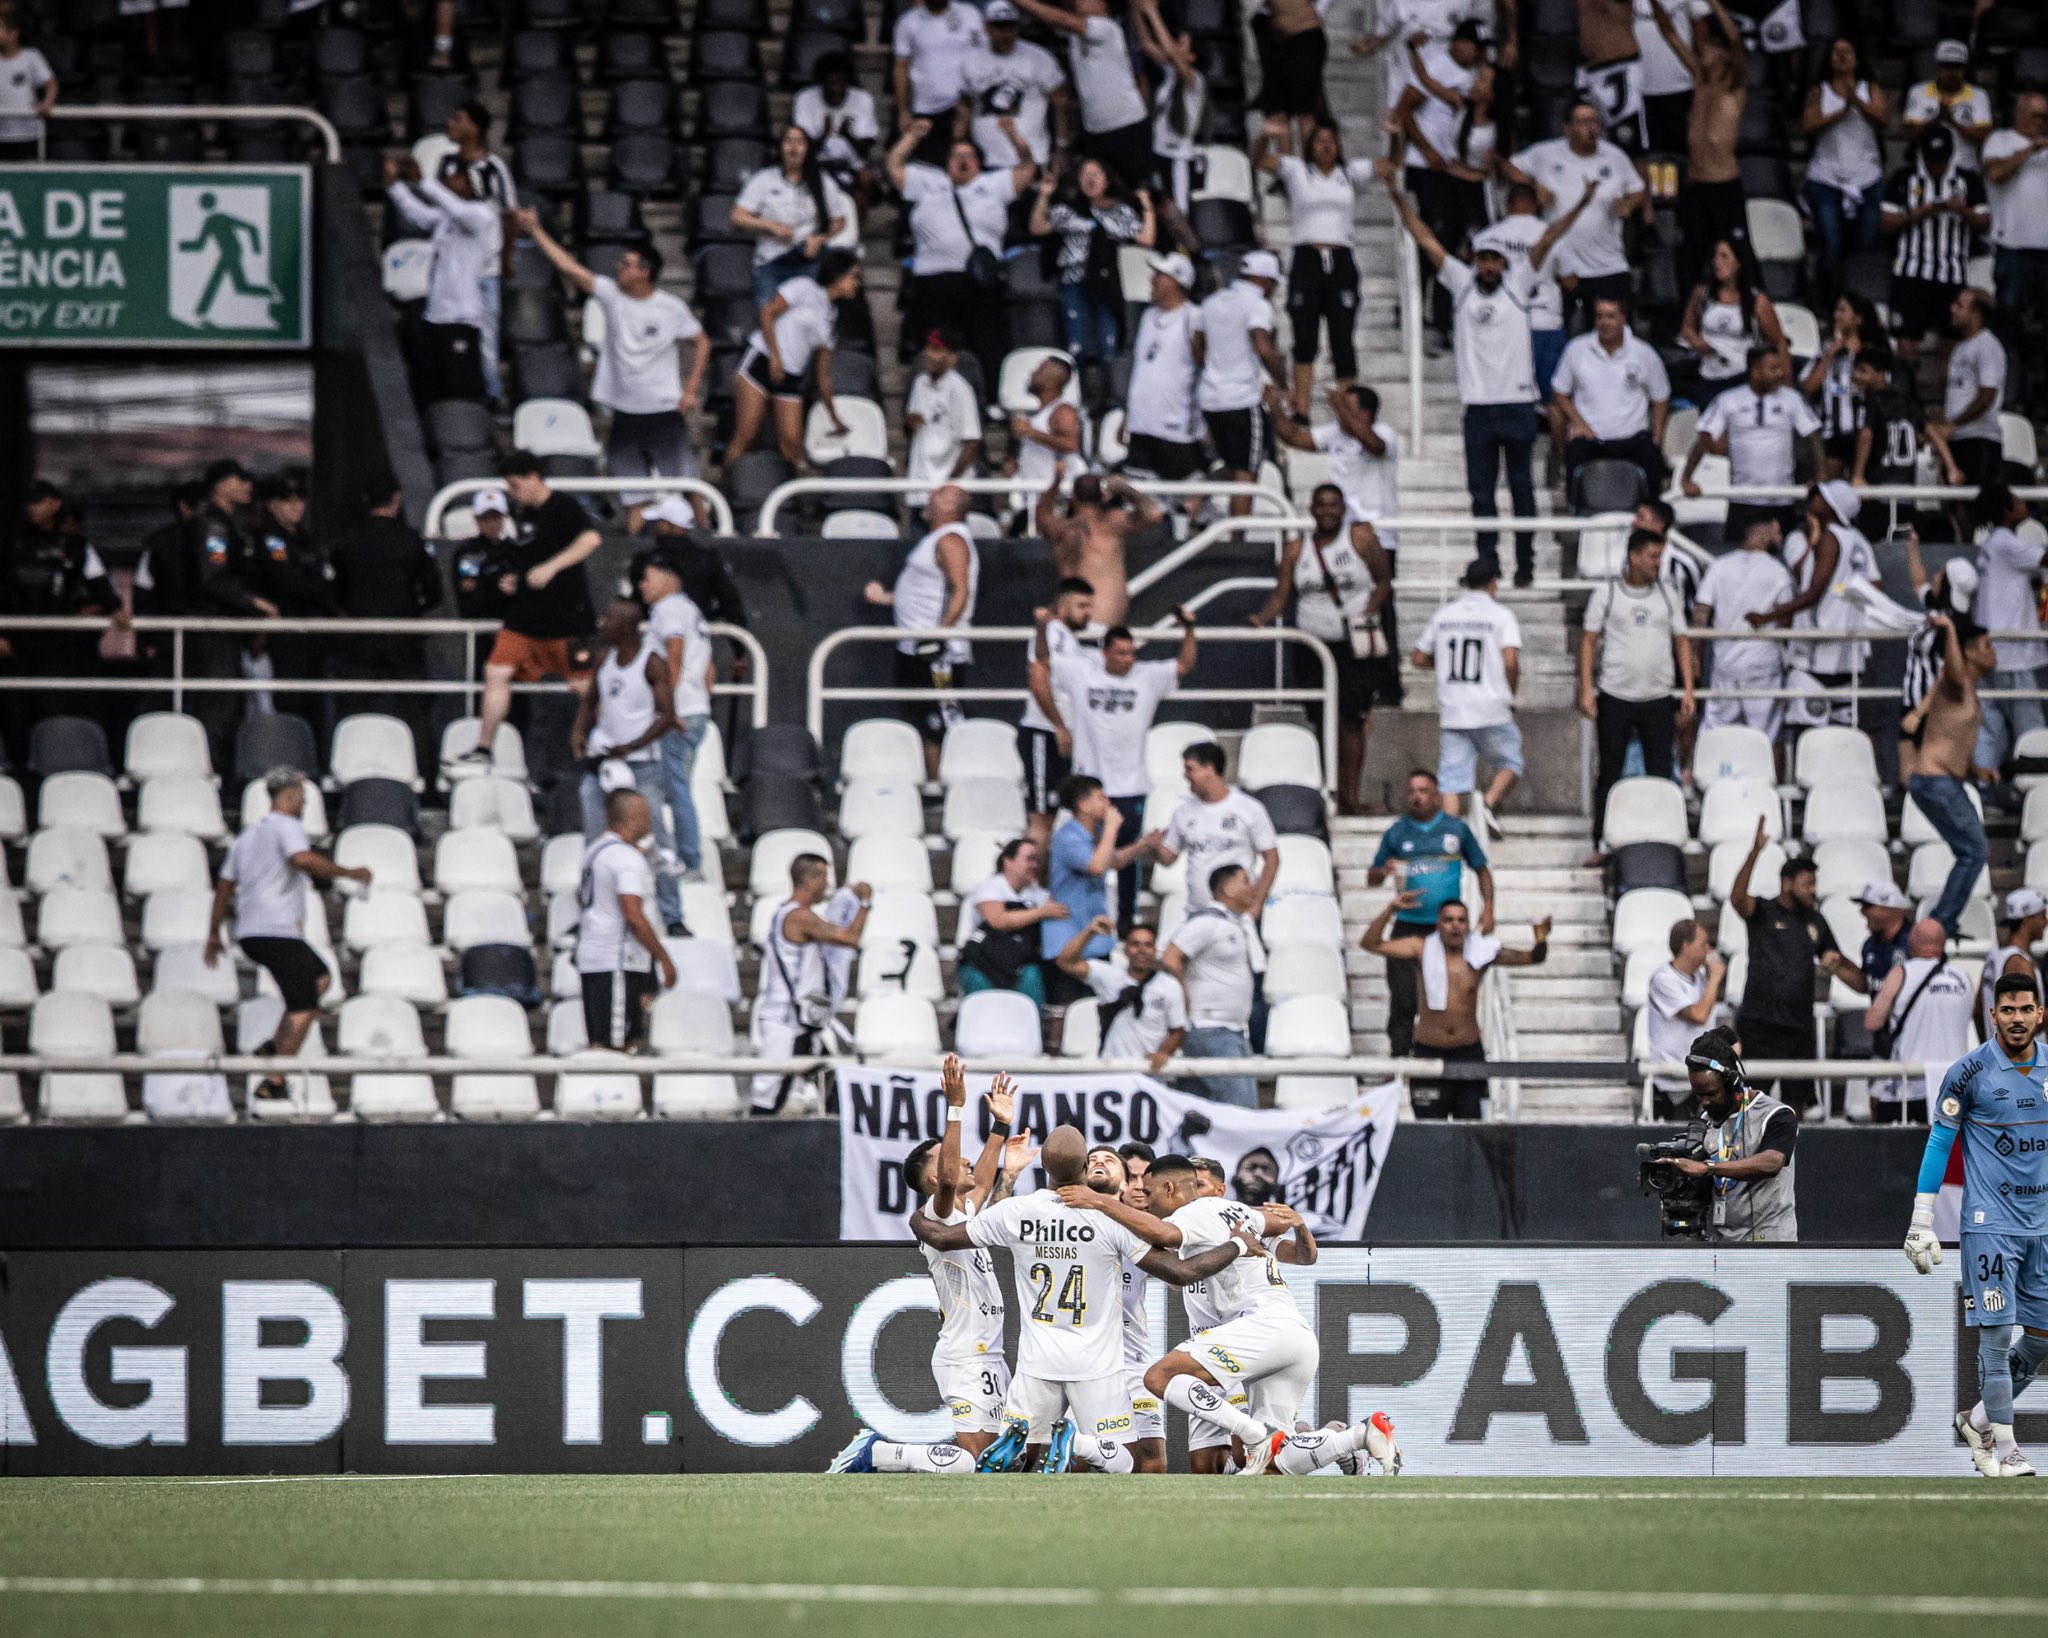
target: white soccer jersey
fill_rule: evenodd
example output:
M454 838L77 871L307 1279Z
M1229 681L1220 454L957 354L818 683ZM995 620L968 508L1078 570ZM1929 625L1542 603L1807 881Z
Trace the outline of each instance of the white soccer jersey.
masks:
M978 1247L1002 1246L1011 1251L1020 1322L1018 1375L1045 1381L1083 1381L1121 1376L1123 1361L1122 1259L1141 1260L1152 1248L1105 1215L1068 1208L1051 1189L1007 1199L985 1209L967 1224L968 1234Z
M1442 726L1453 730L1502 725L1513 720L1513 695L1506 675L1505 652L1522 647L1519 626L1514 614L1483 591L1471 591L1434 613L1416 647L1434 658Z
M1123 1266L1122 1318L1123 1328L1123 1360L1126 1371L1142 1373L1156 1358L1147 1315L1147 1301L1150 1276L1140 1270L1132 1260L1126 1260Z
M921 1247L936 1290L942 1319L934 1356L935 1362L958 1362L1002 1355L1005 1305L992 1255L983 1248L945 1253L927 1246ZM975 1214L973 1206L963 1200L951 1216L939 1220L951 1225L970 1221Z
M1261 1309L1285 1310L1298 1318L1299 1312L1271 1254L1260 1260L1247 1254L1204 1283L1213 1317L1206 1321L1210 1326ZM1246 1228L1263 1239L1267 1232L1265 1215L1255 1209L1217 1196L1203 1196L1192 1201L1165 1219L1181 1230L1182 1243L1176 1255L1185 1260L1225 1243L1238 1228ZM1189 1305L1190 1325L1195 1326L1194 1304Z

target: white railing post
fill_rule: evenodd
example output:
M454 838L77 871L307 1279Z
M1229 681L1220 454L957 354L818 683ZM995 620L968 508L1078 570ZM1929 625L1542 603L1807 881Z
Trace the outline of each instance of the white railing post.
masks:
M790 479L772 489L762 503L754 533L763 538L775 536L782 509L792 501L811 494L902 496L939 487L956 487L971 495L1015 495L1019 484L1014 477L957 478L938 486L927 479L893 478L835 478L815 476ZM1293 510L1287 494L1264 485L1214 480L1164 480L1125 477L1124 482L1138 492L1154 499L1198 497L1218 499L1251 498L1255 506L1268 504L1284 514Z
M734 535L734 517L728 500L716 486L700 478L649 477L625 478L563 477L546 479L549 489L565 493L610 495L643 492L687 495L705 500L715 520L714 534L728 537ZM502 487L497 479L473 478L453 481L441 487L429 503L422 532L429 539L440 538L447 513L466 497L489 488Z

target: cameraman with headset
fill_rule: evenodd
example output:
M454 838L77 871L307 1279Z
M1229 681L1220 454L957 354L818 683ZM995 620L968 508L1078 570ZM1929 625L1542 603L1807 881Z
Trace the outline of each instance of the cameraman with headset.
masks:
M1789 1242L1797 1240L1793 1153L1799 1121L1795 1111L1769 1092L1750 1086L1739 1055L1739 1044L1733 1031L1721 1026L1696 1036L1686 1060L1691 1088L1706 1126L1705 1159L1677 1158L1672 1163L1682 1174L1708 1179L1713 1192L1710 1239L1720 1242Z

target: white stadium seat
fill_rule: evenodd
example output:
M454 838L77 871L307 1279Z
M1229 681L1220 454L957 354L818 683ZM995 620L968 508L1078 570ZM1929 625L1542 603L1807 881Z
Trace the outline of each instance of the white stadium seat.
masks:
M42 782L37 805L38 828L74 827L86 829L104 838L124 837L128 827L122 812L119 792L112 779L98 772L75 770L52 774Z
M1030 414L1040 407L1030 388L1030 378L1047 357L1057 357L1069 365L1069 378L1061 394L1062 401L1078 407L1082 404L1080 373L1073 368L1073 356L1066 349L1044 346L1027 346L1013 349L1003 357L998 371L997 400L1002 409L1012 414Z
M217 787L209 777L194 775L169 775L151 779L141 787L137 807L137 829L144 832L177 832L210 841L222 838L227 834Z
M1777 313L1790 355L1797 360L1810 360L1819 356L1822 346L1818 316L1809 308L1792 302L1778 303ZM1787 209L1783 201L1754 200L1752 204L1773 204ZM1798 260L1804 255L1800 251L1791 259Z
M11 841L20 839L27 831L26 805L20 785L10 776L0 772L0 840Z
M385 944L417 946L432 944L425 911L420 899L410 892L382 889L373 883L369 891L347 898L343 920L343 941L349 949L360 952Z
M948 839L975 833L1007 834L1011 837L1021 836L1026 826L1020 764L1017 775L1009 778L979 776L963 778L946 789L941 827Z
M491 829L499 831L516 843L538 840L539 830L530 791L522 780L492 776L462 779L451 788L449 807L450 829Z
M1809 799L1805 804L1802 820L1802 837L1810 845L1837 839L1886 840L1888 831L1882 792L1875 784L1845 783L1831 786L1817 799Z
M1183 753L1188 746L1199 743L1215 743L1216 735L1206 725L1194 722L1172 721L1154 724L1147 732L1145 743L1146 770L1151 786L1156 787L1163 783L1170 783L1184 790L1186 786Z
M1708 848L1733 840L1748 844L1754 839L1758 818L1764 819L1768 839L1782 841L1784 834L1783 803L1769 781L1738 776L1719 779L1707 787L1702 802L1698 835L1699 841Z
M518 404L514 412L512 433L514 448L540 456L563 455L597 459L604 452L595 435L588 411L575 400L545 397L528 399Z
M924 779L925 769L922 741L915 727L897 718L865 718L850 725L843 739L840 758L841 781L846 784L857 778L917 785Z
M156 953L152 966L152 989L181 991L200 995L216 1006L236 1005L241 1001L241 981L236 961L232 954L224 952L220 959L210 965L206 962L203 942L170 946ZM337 986L331 983L328 992L323 994L323 1004L338 1004Z
M1669 959L1668 943L1662 946L1643 944L1626 952L1620 1002L1625 1009L1634 1010L1646 1006L1648 982L1653 973Z
M680 896L684 922L695 938L718 942L730 946L734 943L730 909L723 889L708 882L680 883Z
M1904 799L1899 830L1899 841L1908 848L1917 848L1941 839L1940 834L1910 794ZM1964 786L1971 804L1980 821L1983 813L1982 800L1974 786Z
M567 1060L584 1068L557 1076L554 1110L558 1118L566 1120L632 1120L644 1114L640 1078L629 1055L602 1049L586 1049Z
M478 946L500 944L530 946L533 940L522 897L513 893L483 889L469 889L449 896L444 913L443 943L457 954Z
M1272 785L1288 784L1320 789L1323 783L1321 750L1315 735L1302 726L1283 723L1267 723L1254 726L1246 733L1239 749L1237 781L1246 791L1254 792Z
M1014 782L1021 781L1025 773L1018 747L1017 730L1010 724L993 718L967 717L948 726L941 748L939 779L948 787L965 778L988 777Z
M372 877L369 892L419 895L422 886L418 868L417 849L413 838L400 827L378 824L360 824L347 827L335 838L334 857L337 864L347 868L368 868Z
M549 1057L566 1057L587 1050L589 1046L586 1020L579 994L575 999L559 999L550 1009L546 1028L545 1049Z
M451 830L441 836L434 853L434 886L445 895L472 889L492 890L518 894L523 892L519 861L511 839L500 831L480 829Z
M872 835L855 840L849 852L848 881L866 882L875 889L905 889L929 894L934 888L930 852L921 838L884 835ZM787 896L786 879L780 896Z
M124 860L122 892L137 899L156 892L175 889L207 891L212 881L205 845L195 836L170 832L145 832L131 838Z
M465 996L450 1003L446 1015L448 1056L475 1059L501 1058L520 1059L532 1056L533 1049L525 1010L518 1002L502 996ZM478 1121L534 1119L540 1112L538 1081L531 1074L456 1074L452 1082L450 1110L457 1118Z
M1091 1058L1100 1055L1100 1017L1098 1000L1092 995L1068 1004L1063 1021L1059 1049L1060 1056L1071 1058Z
M836 393L834 401L844 433L835 429L822 401L812 405L804 426L804 446L807 460L821 468L835 460L853 456L887 460L889 451L889 423L882 406L869 398Z
M1325 944L1284 943L1268 949L1263 991L1270 1004L1298 995L1324 995L1343 998L1349 989L1343 952Z
M1803 261L1805 254L1804 224L1798 210L1784 200L1764 197L1751 197L1746 202L1747 226L1752 248L1757 259L1767 261Z
M1893 880L1891 856L1882 842L1866 838L1845 838L1822 843L1814 851L1813 858L1817 875L1816 891L1822 899L1844 894L1854 899L1872 882Z
M1344 1077L1281 1075L1275 1078L1274 1106L1281 1109L1310 1110L1337 1107L1351 1102L1358 1094L1357 1081Z
M868 1057L896 1054L935 1054L941 1050L937 1015L929 1000L897 991L881 991L862 998L857 1007L854 1026L855 1050Z
M219 1055L226 1050L218 1008L205 998L188 992L157 990L141 1001L137 1021L137 1052L142 1055L156 1055L167 1052L196 1051Z
M342 718L335 729L331 748L329 770L333 783L341 787L362 778L390 778L420 788L416 747L409 725L394 717L376 713L360 713Z
M691 938L667 938L663 941L677 970L677 987L717 996L729 1006L737 1006L742 1001L742 989L733 945L695 936Z
M2048 727L2028 729L2020 734L2014 744L2011 755L2015 762L2048 759ZM2013 784L2028 795L2030 805L2033 790L2048 783L2048 774L2020 772L2014 775Z
M1638 888L1623 894L1614 906L1611 948L1623 955L1637 948L1646 947L1668 951L1669 929L1675 922L1692 917L1692 903L1685 894L1666 888ZM1734 918L1723 916L1723 922Z
M684 989L679 982L677 987L659 993L649 1019L649 1043L657 1055L720 1058L734 1056L736 1039L727 1002L720 996Z
M480 739L481 719L465 716L450 722L441 735L438 758L443 781L450 783L491 775L523 781L528 773L522 737L511 723L501 723L494 736L491 761L486 765L459 760L476 747Z
M651 1113L659 1119L725 1119L737 1117L746 1112L738 1080L730 1074L693 1074L669 1072L655 1075L652 1084Z
M1196 173L1202 179L1200 185L1192 190L1190 201L1207 198L1231 199L1250 204L1253 200L1251 168L1246 153L1240 149L1223 146L1206 146L1199 150L1199 168Z
M749 892L756 897L772 897L779 903L788 898L792 890L791 865L802 854L815 854L825 859L829 884L838 885L832 845L820 832L801 828L784 828L766 831L754 842L749 867ZM922 849L921 839L914 844Z
M1260 926L1262 940L1269 946L1291 942L1320 943L1340 949L1345 945L1341 910L1335 898L1304 894L1271 897L1266 904ZM1162 907L1162 935L1164 931L1164 911Z
M939 940L936 910L931 898L923 894L901 889L874 893L860 941L861 948L891 948L905 939L935 949Z
M1707 888L1709 896L1719 903L1727 898L1742 863L1748 854L1753 839L1732 839L1717 844L1712 851L1708 863ZM1750 892L1759 899L1774 896L1779 890L1780 871L1787 856L1783 846L1770 841L1759 855L1750 877Z
M330 832L324 794L317 784L307 780L303 787L304 803L300 821L309 839L317 842L325 839ZM263 780L257 777L245 784L240 809L240 827L245 829L256 823L270 811L271 803L269 794Z
M1956 936L1960 941L1988 946L1996 944L1998 930L1993 907L1988 898L1976 897L1967 902L1958 922ZM1930 894L1919 902L1914 913L1915 919L1925 919L1931 915L1939 894Z
M1689 821L1682 788L1671 779L1656 777L1636 777L1619 780L1608 792L1602 832L1603 846L1610 849L1643 842L1664 843L1682 847L1689 838Z
M283 1071L289 1097L283 1100L247 1098L264 1076L251 1074L245 1082L246 1109L251 1119L265 1124L292 1123L331 1120L337 1111L327 1075L294 1067ZM281 998L273 996L259 996L241 1004L237 1012L237 1050L245 1054L270 1040L283 1013ZM296 1066L318 1062L328 1056L322 1029L316 1020L289 1065Z
M76 944L121 945L125 939L119 902L110 890L65 887L53 890L42 898L38 907L37 940L46 950L57 951Z
M107 1002L96 996L52 992L37 1000L31 1013L28 1040L29 1053L52 1058L81 1060L113 1056L116 1047L113 1017ZM56 1072L41 1076L40 1100L44 1116L52 1121L124 1121L130 1112L120 1075L109 1072Z
M865 947L859 952L854 990L857 999L884 992L913 994L935 1004L946 998L947 990L936 946L917 942L906 959L901 940Z
M823 523L820 537L828 539L900 540L902 527L893 516L882 512L864 509L845 509L828 514Z
M1272 891L1275 896L1302 893L1330 896L1336 895L1335 871L1330 846L1318 837L1298 834L1282 834L1277 837L1278 867Z
M1348 1058L1352 1050L1346 1003L1335 996L1295 995L1273 1005L1268 1016L1267 1049L1273 1056L1287 1058L1325 1057Z
M1156 923L1158 941L1162 948L1187 917L1187 894L1183 891L1162 896L1158 905ZM1274 943L1287 941L1272 936L1272 928L1262 928L1262 939L1270 948ZM1318 927L1317 931L1318 941L1329 942L1323 935L1325 929ZM1282 928L1292 937L1298 937L1290 929ZM1269 903L1268 912L1269 918L1273 907Z
M196 717L174 712L146 712L134 718L126 732L124 752L124 774L135 785L160 776L183 775L211 777L214 771L205 727Z
M580 834L572 833L550 837L542 851L540 867L540 889L545 894L579 891L583 858L587 844Z
M954 838L948 880L950 890L956 894L968 893L995 872L1001 849L1011 838L984 832L965 834Z
M382 1059L400 1063L424 1057L426 1052L417 1011L406 1001L386 996L356 996L342 1006L338 1024L338 1049L340 1056ZM416 1073L356 1074L351 1081L351 1110L359 1119L375 1121L414 1121L438 1119L440 1112L430 1075Z
M31 1007L41 994L33 961L25 950L18 948L0 948L0 1011L14 1011ZM92 950L91 946L80 946L81 951ZM126 951L116 952L125 958Z
M891 778L870 778L864 773L845 788L840 797L839 830L850 841L869 834L923 835L924 831L923 806L919 782Z
M134 1006L140 999L140 989L133 958L127 948L110 945L76 945L59 952L53 965L51 991L95 996L116 1007Z
M446 973L439 953L425 944L392 943L375 945L363 953L358 975L358 990L361 995L397 997L418 1006L437 1008L448 1002Z
M39 831L29 839L24 869L24 883L31 893L41 895L61 887L112 890L113 879L106 843L96 831L78 827L66 826Z
M1878 771L1870 737L1858 729L1836 726L1810 728L1799 737L1795 755L1795 779L1808 793L1823 787L1831 791L1846 783L1875 785L1879 783Z
M968 994L962 999L955 1021L955 1050L964 1057L1035 1058L1043 1052L1043 1024L1039 1007L1030 997L1017 992L991 989Z

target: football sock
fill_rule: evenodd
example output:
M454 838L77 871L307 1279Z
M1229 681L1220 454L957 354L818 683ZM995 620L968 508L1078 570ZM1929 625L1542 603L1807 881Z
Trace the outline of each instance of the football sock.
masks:
M2013 1421L2014 1384L2010 1361L2011 1330L2004 1327L1985 1327L1980 1332L1979 1368L1981 1389L1987 1418L1994 1431L2003 1425L2007 1446L2011 1441L2010 1425Z
M1270 1430L1263 1424L1229 1404L1223 1392L1216 1387L1193 1376L1182 1375L1171 1378L1161 1396L1171 1406L1249 1442L1269 1436Z
M1280 1473L1296 1476L1306 1475L1320 1468L1337 1465L1343 1456L1356 1454L1365 1443L1366 1429L1364 1423L1339 1430L1323 1430L1294 1434L1273 1458L1273 1466Z
M2007 1455L2018 1453L2014 1427L2009 1423L2001 1424L1994 1421L1990 1426L1995 1455L2002 1459Z
M2018 1335L2014 1346L2009 1355L2009 1366L2012 1384L2012 1393L2015 1399L2035 1380L2048 1356L2048 1336L2041 1336L2022 1330Z
M877 1441L869 1454L873 1467L877 1472L900 1472L942 1475L972 1475L975 1467L974 1461L961 1447L951 1444L908 1444Z
M1135 1467L1134 1459L1128 1447L1107 1439L1087 1438L1076 1440L1073 1449L1073 1459L1085 1466L1102 1472L1124 1474L1133 1472Z

